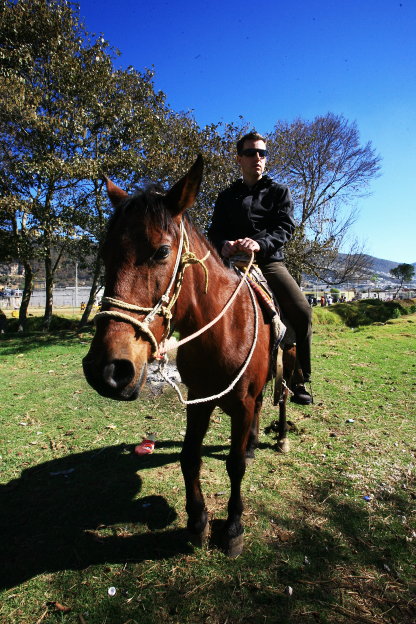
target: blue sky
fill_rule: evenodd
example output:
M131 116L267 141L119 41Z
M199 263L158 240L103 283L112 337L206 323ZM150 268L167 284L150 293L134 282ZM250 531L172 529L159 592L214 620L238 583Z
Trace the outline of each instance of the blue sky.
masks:
M360 215L353 232L365 245L366 252L377 257L400 262L416 263L416 0L265 0L261 3L247 0L174 1L80 0L80 14L88 31L102 35L121 52L120 66L133 65L138 71L154 66L156 88L164 92L170 105L176 110L191 111L200 125L221 121L237 121L240 115L261 133L271 131L278 120L309 119L331 112L357 122L362 142L371 141L376 151L382 158L382 176L371 183L371 196L359 200Z

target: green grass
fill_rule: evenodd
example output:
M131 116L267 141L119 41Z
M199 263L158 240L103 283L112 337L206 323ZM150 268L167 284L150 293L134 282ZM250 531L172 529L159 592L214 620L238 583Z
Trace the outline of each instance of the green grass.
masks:
M416 316L408 315L380 324L350 329L333 310L315 310L313 407L289 406L291 453L276 455L273 436L262 433L255 461L248 468L243 486L245 505L245 550L237 560L229 560L216 548L194 549L187 540L183 485L178 458L185 427L185 412L170 390L157 397L147 392L140 402L116 403L96 395L83 379L80 363L92 336L70 332L2 336L0 342L1 465L0 506L2 516L0 623L149 624L162 619L168 624L348 623L359 622L409 624L414 621L415 591L415 429ZM224 461L228 451L229 418L217 410L206 438L202 482L214 534L225 517L229 485ZM140 459L131 449L148 431L157 433L156 453ZM268 393L262 417L263 428L277 416ZM113 598L107 594L111 585L118 590ZM284 591L288 585L294 589L291 597ZM62 612L56 602L70 609Z

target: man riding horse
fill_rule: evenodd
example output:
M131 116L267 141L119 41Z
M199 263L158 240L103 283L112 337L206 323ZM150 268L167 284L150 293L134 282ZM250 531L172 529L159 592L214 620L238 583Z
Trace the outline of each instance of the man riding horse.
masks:
M306 406L312 402L311 394L306 390L304 383L310 381L311 369L311 309L304 295L284 264L283 246L291 239L295 226L293 215L293 204L289 188L285 185L279 184L264 174L267 153L265 138L256 132L250 132L237 141L237 160L241 168L242 176L218 195L208 236L224 260L240 252L256 253L256 261L274 294L284 316L291 324L296 336L297 357L299 373L293 388L292 401Z

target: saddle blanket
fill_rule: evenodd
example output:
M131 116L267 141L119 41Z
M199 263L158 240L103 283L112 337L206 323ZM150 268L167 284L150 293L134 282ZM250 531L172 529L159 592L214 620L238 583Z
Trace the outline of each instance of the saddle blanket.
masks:
M250 269L246 277L248 283L254 292L261 308L266 317L270 321L273 332L273 347L272 352L275 351L285 336L286 330L286 326L281 319L280 310L275 300L272 292L261 270L257 265L253 264ZM247 256L243 257L238 255L231 258L231 264L236 272L241 277L245 274L248 263Z

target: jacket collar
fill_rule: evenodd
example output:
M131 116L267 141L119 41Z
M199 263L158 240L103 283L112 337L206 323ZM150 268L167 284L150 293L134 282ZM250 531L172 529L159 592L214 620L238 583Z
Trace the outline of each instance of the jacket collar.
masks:
M235 186L239 187L243 187L246 189L253 190L258 188L259 189L265 188L271 185L273 181L269 176L265 175L263 175L254 185L250 187L244 182L242 177L238 178L234 183Z

